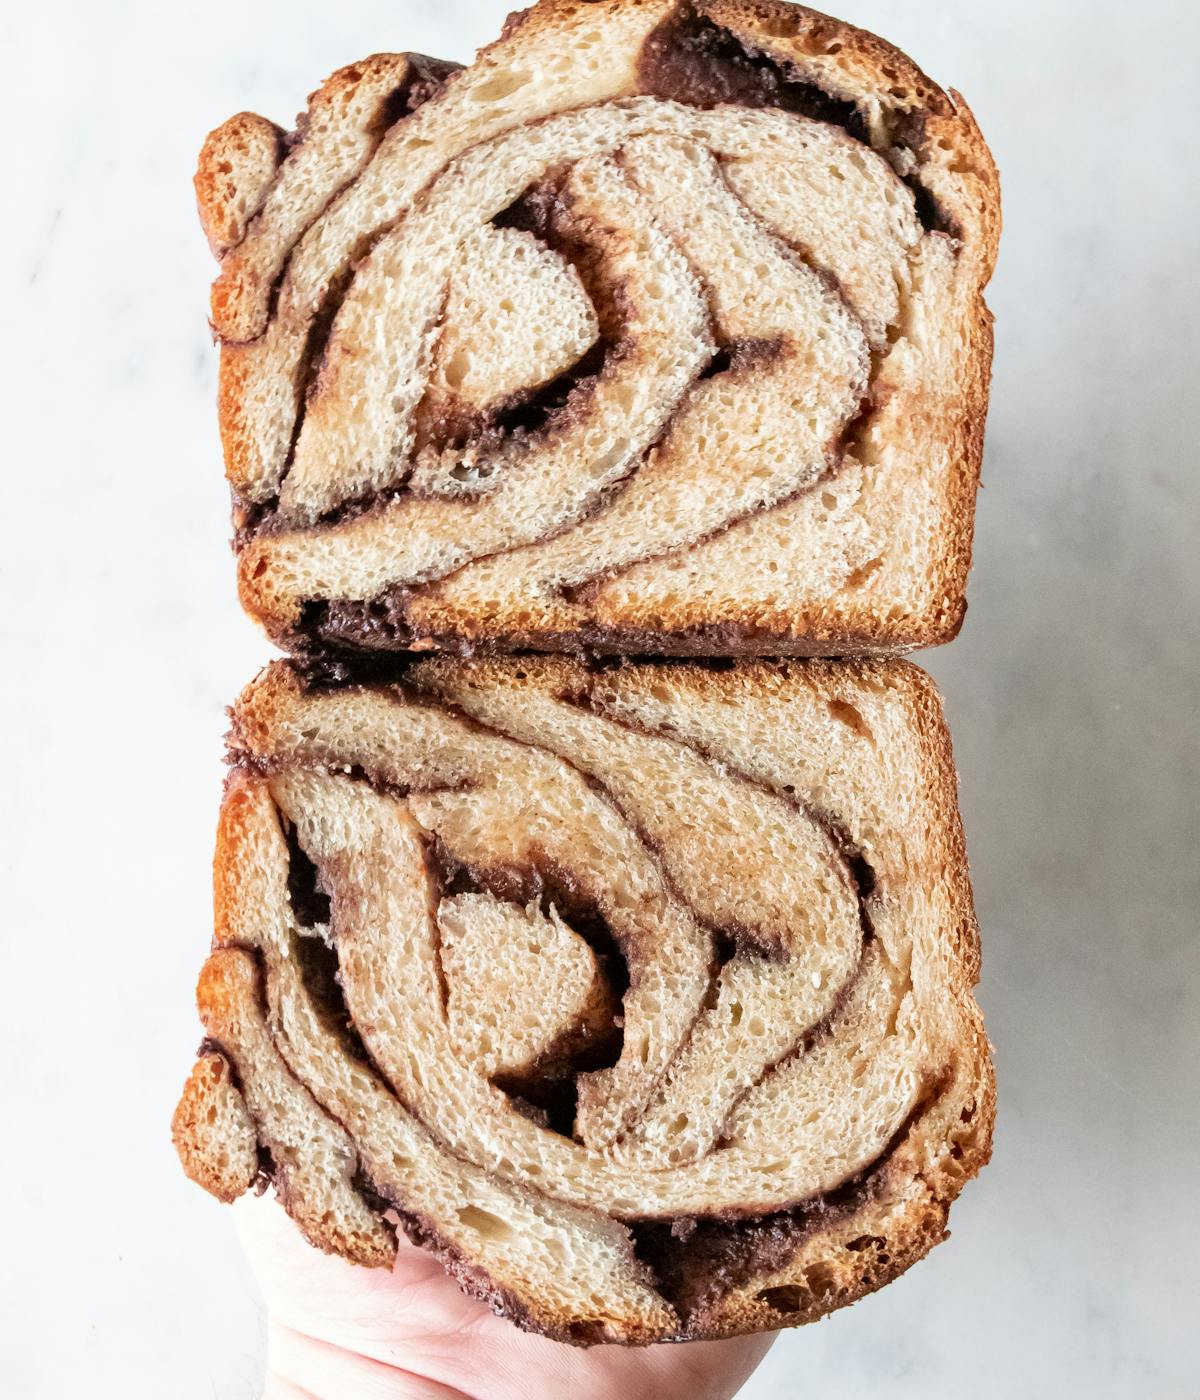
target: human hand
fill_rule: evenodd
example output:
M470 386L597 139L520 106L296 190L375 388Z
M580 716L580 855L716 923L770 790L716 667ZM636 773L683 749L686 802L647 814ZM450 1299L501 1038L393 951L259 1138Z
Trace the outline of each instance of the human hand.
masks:
M235 1208L239 1233L266 1304L268 1319L267 1373L263 1400L544 1400L725 1400L734 1395L770 1347L774 1333L722 1341L629 1348L611 1345L583 1350L524 1333L460 1291L433 1256L401 1238L392 1272L361 1268L311 1248L273 1200L246 1197Z

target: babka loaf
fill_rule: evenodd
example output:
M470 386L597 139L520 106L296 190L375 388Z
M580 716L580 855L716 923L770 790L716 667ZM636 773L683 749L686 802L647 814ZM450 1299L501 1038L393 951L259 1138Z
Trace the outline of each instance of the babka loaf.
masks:
M216 936L197 993L206 1038L175 1117L175 1140L187 1174L226 1201L266 1179L311 1243L365 1265L388 1265L398 1228L437 1254L463 1286L524 1327L579 1344L716 1337L810 1321L888 1282L943 1239L949 1204L990 1153L994 1083L973 990L979 958L948 744L933 683L905 661L682 663L440 658L411 661L386 683L354 684L278 661L244 692L233 713L232 762L216 856Z
M877 37L781 0L541 0L463 71L414 56L378 55L330 77L292 135L244 113L211 135L196 179L203 221L220 260L211 320L221 342L220 419L235 513L241 599L275 639L290 648L590 651L677 654L831 654L896 650L948 640L961 624L991 356L990 318L981 297L995 257L999 223L996 170L968 108Z

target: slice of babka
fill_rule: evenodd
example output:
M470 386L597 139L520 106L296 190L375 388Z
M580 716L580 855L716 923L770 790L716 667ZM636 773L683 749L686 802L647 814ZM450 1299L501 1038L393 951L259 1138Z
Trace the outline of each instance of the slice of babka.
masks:
M989 1156L994 1095L987 1045L972 994L979 960L949 745L933 683L904 661L589 664L564 658L434 659L411 663L387 684L334 682L277 662L245 691L234 710L232 763L216 857L216 936L197 994L206 1038L175 1118L175 1141L188 1174L226 1201L265 1177L310 1242L362 1264L387 1266L399 1228L436 1253L464 1286L525 1327L576 1343L716 1337L810 1321L890 1281L943 1238L950 1203Z
M221 348L220 420L235 509L241 599L275 639L290 648L602 651L677 654L829 654L895 650L949 640L961 623L991 355L990 319L981 297L995 257L999 224L996 171L968 108L877 37L782 0L541 0L464 70L413 56L378 55L330 77L291 136L244 113L211 135L196 180L204 223L221 261L211 311Z

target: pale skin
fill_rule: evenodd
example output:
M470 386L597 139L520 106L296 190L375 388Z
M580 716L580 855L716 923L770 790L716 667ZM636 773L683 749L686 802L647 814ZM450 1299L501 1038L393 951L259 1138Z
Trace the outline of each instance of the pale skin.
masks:
M544 1397L567 1397L571 1400L729 1400L741 1387L774 1340L774 1333L724 1341L634 1348L603 1346L583 1350L524 1333L463 1294L431 1255L402 1239L392 1271L362 1269L311 1248L273 1199L244 1199L235 1209L239 1233L267 1307L268 1351L263 1400L540 1400Z

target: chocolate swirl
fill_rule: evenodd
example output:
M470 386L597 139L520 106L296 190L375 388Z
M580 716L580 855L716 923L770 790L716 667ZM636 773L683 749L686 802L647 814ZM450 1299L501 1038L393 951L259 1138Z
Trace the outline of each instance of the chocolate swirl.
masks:
M228 1200L263 1170L312 1242L368 1265L390 1260L394 1220L441 1255L460 1280L528 1327L578 1342L714 1335L812 1318L885 1281L940 1239L950 1200L987 1153L991 1078L973 1001L974 943L945 744L930 684L909 666L588 669L568 661L422 662L392 686L316 686L276 664L243 695L234 713L235 763L222 813L217 862L217 936L198 991L207 1042L176 1119L177 1142L189 1173Z
M989 349L980 294L994 254L994 171L968 114L881 41L784 4L546 1L468 68L451 75L428 61L381 55L329 79L289 149L269 126L215 132L198 187L222 257L212 321L222 341L221 414L228 472L236 494L242 600L284 643L392 650L431 638L450 647L572 646L673 651L852 649L945 638L960 618ZM227 167L228 191L212 193L213 169ZM238 136L239 161L214 160ZM235 194L250 216L228 215Z

